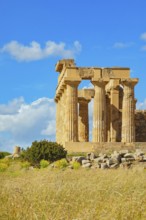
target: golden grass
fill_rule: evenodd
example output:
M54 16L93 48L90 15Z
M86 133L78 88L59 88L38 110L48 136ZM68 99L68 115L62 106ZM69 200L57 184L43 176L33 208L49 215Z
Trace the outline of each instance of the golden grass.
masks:
M146 219L146 172L143 168L128 170L119 169L115 170L94 170L92 169L88 170L84 169L74 170L67 168L64 170L60 170L48 168L40 170L31 170L27 171L23 170L15 170L11 168L6 172L0 173L0 220L6 219L7 220L135 220Z

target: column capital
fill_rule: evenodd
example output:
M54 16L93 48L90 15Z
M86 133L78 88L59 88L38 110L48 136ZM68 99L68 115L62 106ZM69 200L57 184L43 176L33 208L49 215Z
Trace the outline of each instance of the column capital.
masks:
M83 103L88 104L91 100L92 99L87 99L83 97L78 97L78 103Z
M123 86L134 87L138 82L139 81L138 78L131 78L127 79L121 79L121 83Z
M66 83L64 84L77 87L80 83L82 81L76 80L67 80L69 79L63 81Z
M106 85L109 81L108 79L100 78L97 80L91 80L91 83L95 86L96 85L102 87Z

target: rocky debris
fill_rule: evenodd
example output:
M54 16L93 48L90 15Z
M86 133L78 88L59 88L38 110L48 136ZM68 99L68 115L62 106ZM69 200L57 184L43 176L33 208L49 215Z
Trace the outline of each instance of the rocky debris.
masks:
M109 168L107 164L108 163L101 163L100 166L101 169L105 169Z
M86 157L87 159L93 161L96 157L94 153L92 152L90 153L88 153Z
M80 156L75 156L73 157L72 158L72 162L76 162L75 161L81 164L82 166L82 160L87 160L86 157Z
M82 160L82 165L89 163L90 163L90 160L88 159L84 160Z
M119 168L119 167L128 169L129 168L137 164L146 162L146 157L145 153L141 150L137 148L135 152L131 152L128 150L120 150L119 152L115 151L112 153L108 155L104 153L100 153L97 155L96 155L92 152L93 153L88 153L86 157L80 156L76 157L72 157L71 162L71 163L75 161L79 162L83 168L87 168L98 169L96 168L105 169L115 169ZM145 163L143 166L146 167Z
M85 168L90 168L92 165L90 162L89 163L83 164L82 167Z

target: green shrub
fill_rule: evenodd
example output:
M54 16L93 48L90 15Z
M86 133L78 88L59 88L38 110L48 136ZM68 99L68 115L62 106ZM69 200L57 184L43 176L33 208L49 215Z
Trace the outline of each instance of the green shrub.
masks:
M40 168L44 168L48 167L50 163L49 162L49 161L42 159L40 162Z
M0 159L0 165L2 163L7 165L8 167L10 164L11 159L7 158L2 158L4 159Z
M29 161L32 165L37 166L39 166L39 164L42 159L47 160L51 162L53 162L55 161L66 157L67 152L63 147L62 145L58 144L55 142L50 142L46 140L41 140L43 141L34 141L31 146L32 147L27 148L26 150L22 151L21 156L23 159Z
M79 169L81 166L79 162L75 161L72 163L73 170L74 169Z
M0 152L0 159L6 158L4 157L10 155L10 153L8 152Z
M64 168L68 166L68 163L66 159L63 159L59 160L54 163L55 167L60 168L60 169Z
M6 163L2 163L1 161L0 166L0 172L4 172L8 167L8 166Z
M27 169L32 165L27 161L23 162L21 162L21 168Z

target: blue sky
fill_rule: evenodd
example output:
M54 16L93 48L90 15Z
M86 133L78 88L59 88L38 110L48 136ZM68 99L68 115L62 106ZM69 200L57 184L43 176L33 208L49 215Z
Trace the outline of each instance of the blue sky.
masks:
M23 147L29 146L33 140L46 138L50 140L55 140L55 105L53 101L56 86L58 73L55 72L55 64L59 59L74 57L78 66L98 66L102 67L119 66L131 68L131 77L139 77L139 83L136 87L135 91L135 95L138 100L138 108L146 108L146 94L145 90L146 74L146 0L140 0L61 0L0 0L0 100L0 150L7 150L11 151L15 145L19 145Z

